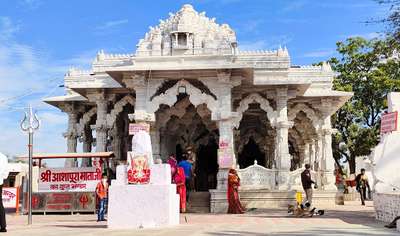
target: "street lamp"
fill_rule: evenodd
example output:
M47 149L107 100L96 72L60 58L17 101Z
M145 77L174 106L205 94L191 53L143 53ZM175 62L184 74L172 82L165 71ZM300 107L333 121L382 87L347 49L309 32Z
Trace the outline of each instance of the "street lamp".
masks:
M28 153L29 151L29 172L28 191L28 225L32 225L32 177L33 155L33 135L34 131L38 130L40 125L40 122L37 116L33 111L31 106L29 106L29 115L26 111L24 117L20 124L22 130L26 132L28 132L29 136Z

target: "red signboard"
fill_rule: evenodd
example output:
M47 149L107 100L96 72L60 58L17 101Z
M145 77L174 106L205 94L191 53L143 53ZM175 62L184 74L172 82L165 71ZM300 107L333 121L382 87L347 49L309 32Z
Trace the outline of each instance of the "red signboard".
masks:
M381 134L389 133L390 132L395 131L397 130L398 116L398 112L396 111L394 112L387 113L382 115L381 122L381 128L380 130Z
M101 169L93 167L87 167L83 168L41 168L39 175L39 192L94 192L97 184L101 180L102 174Z

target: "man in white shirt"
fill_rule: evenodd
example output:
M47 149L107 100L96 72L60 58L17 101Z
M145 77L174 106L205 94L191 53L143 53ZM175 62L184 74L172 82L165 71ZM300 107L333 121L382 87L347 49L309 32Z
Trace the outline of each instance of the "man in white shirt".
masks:
M0 196L0 232L7 232L6 227L6 223L5 212L2 200L2 193L3 183L4 179L8 178L9 173L8 164L8 160L6 156L4 154L0 153Z

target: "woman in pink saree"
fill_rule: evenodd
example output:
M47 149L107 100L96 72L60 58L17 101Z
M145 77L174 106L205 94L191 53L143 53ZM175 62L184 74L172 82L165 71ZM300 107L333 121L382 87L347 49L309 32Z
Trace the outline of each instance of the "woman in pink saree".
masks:
M178 163L177 162L175 155L171 154L168 159L167 163L170 165L171 169L171 173L172 183L173 181L174 175L176 174L177 168Z
M229 206L228 209L228 214L242 214L245 212L245 208L241 205L238 189L240 185L240 179L235 169L231 169L229 170L228 179L228 189L227 194Z
M185 179L184 169L181 167L177 167L177 170L173 178L173 180L177 187L177 194L179 194L180 198L180 211L181 213L185 213L186 211L186 192Z

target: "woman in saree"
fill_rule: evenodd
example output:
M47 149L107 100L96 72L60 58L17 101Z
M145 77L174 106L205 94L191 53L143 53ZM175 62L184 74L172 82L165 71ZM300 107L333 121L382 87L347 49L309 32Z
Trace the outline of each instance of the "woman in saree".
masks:
M177 170L173 178L173 180L177 187L177 194L179 194L180 198L180 211L181 213L185 213L186 211L186 190L185 181L186 177L185 176L184 169L181 167L177 167Z
M242 214L245 212L245 208L241 205L239 196L238 189L240 185L240 179L235 169L231 169L229 170L228 179L228 189L227 194L229 206L228 209L228 214Z
M171 169L171 173L172 183L173 181L174 175L176 174L177 168L178 163L177 162L176 158L174 154L171 154L168 159L167 163L170 165Z

